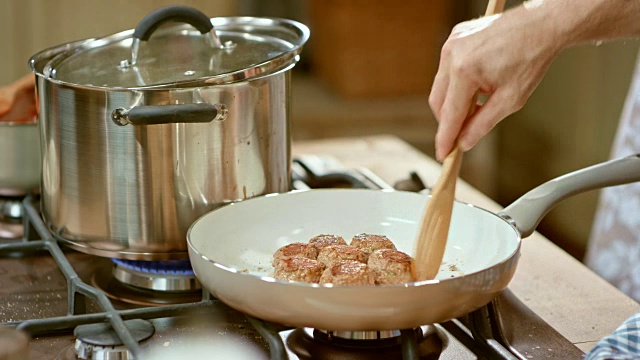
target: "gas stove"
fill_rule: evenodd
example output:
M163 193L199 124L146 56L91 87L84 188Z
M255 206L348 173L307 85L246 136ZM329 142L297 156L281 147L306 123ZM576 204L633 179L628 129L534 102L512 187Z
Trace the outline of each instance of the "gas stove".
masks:
M294 329L253 318L232 309L202 290L187 261L157 262L112 260L73 251L60 246L43 222L37 210L37 199L29 196L19 201L22 220L20 237L0 240L0 344L13 344L17 358L23 358L28 343L29 358L36 359L174 359L185 357L269 359L482 359L581 358L582 352L543 321L507 290L485 307L462 318L412 329L364 332L334 332L308 328ZM308 155L295 159L292 168L293 186L299 188L338 187L389 188L388 184L366 169L346 169L331 159ZM426 186L415 173L395 185L396 189L423 191Z

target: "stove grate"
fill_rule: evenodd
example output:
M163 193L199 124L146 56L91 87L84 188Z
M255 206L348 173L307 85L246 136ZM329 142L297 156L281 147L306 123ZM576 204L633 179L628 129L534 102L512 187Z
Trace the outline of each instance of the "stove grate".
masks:
M142 353L142 348L124 322L133 319L150 319L191 314L199 310L210 311L212 307L227 308L222 302L211 298L207 291L202 290L202 300L198 302L163 306L121 310L117 310L103 292L82 281L62 251L56 239L47 228L35 207L32 196L28 196L23 200L24 218L23 216L24 234L22 238L8 243L0 244L0 254L37 251L46 251L51 255L66 278L68 286L68 301L67 316L9 322L0 325L11 326L28 333L32 336L52 334L64 331L71 331L81 325L101 323L109 323L118 337L134 358L139 358ZM288 360L286 348L279 333L290 328L270 323L245 315L248 320L268 343L271 360ZM403 335L402 339L403 349L406 349L404 359L417 359L417 343L414 337ZM164 262L149 271L166 272L187 272L191 267L176 261L169 265ZM118 265L138 271L150 269L149 262L111 259ZM94 301L103 312L86 314L86 298Z

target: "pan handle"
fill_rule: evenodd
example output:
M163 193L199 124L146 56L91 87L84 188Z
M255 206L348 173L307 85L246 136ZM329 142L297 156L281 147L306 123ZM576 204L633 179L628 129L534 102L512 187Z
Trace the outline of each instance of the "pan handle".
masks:
M498 215L515 224L524 239L531 235L544 216L557 204L563 199L582 192L609 186L620 185L633 182L640 181L640 153L625 157L612 160L572 172L549 181L526 193L504 209Z

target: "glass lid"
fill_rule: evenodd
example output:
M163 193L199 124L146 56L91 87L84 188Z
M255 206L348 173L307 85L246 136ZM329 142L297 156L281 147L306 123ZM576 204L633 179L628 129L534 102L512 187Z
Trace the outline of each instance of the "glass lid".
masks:
M284 68L298 60L297 56L309 36L308 27L294 21L282 19L243 17L208 18L197 10L183 6L170 6L152 12L143 19L135 30L126 31L83 43L56 56L45 66L44 75L68 83L87 86L111 88L132 88L190 86L201 84L228 83L265 75ZM189 24L174 24L158 28L167 21L184 22Z

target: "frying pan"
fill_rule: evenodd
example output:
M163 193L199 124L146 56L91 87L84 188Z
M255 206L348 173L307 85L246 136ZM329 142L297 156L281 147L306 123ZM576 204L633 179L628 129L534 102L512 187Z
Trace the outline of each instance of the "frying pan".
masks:
M343 236L347 240L361 232L387 235L398 249L412 255L421 214L429 199L428 195L399 191L348 189L310 190L268 195L232 204L205 214L193 224L187 235L189 255L196 275L206 289L229 306L258 318L286 325L337 331L366 331L404 329L450 320L477 309L486 304L508 285L515 271L520 252L521 239L530 235L547 212L562 199L583 191L640 180L640 154L603 163L556 178L530 191L497 214L460 201L454 203L451 226L443 263L435 280L398 285L372 286L336 286L282 281L270 277L272 255L279 247L295 242L305 242L315 235L327 233Z

